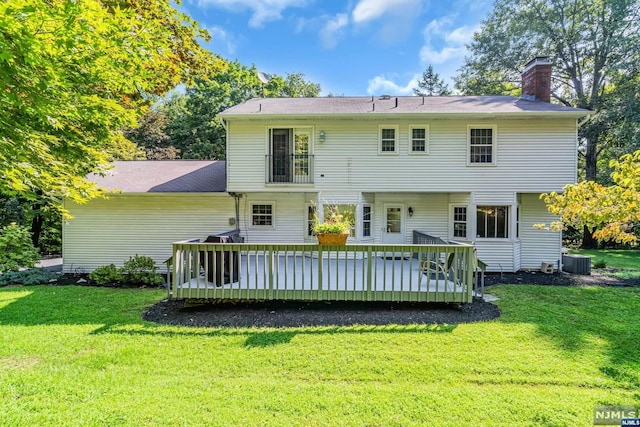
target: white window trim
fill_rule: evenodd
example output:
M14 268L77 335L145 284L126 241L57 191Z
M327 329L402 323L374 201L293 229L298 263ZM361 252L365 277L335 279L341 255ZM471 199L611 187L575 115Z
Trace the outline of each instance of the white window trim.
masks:
M408 138L408 146L409 154L414 155L428 155L430 148L430 125L425 124L423 125L409 125ZM425 151L413 151L413 129L425 129Z
M365 203L361 205L361 215L359 227L360 237L363 239L373 239L374 237L373 206L369 203ZM370 234L367 236L364 235L364 225L367 221L369 224L369 228ZM369 220L365 221L364 217L364 211L365 207L369 209Z
M290 142L294 144L296 130L309 131L310 135L309 144L309 155L314 155L315 147L315 126L311 125L306 126L306 125L301 126L291 123L284 123L282 124L265 126L265 155L271 155L271 134L272 130L277 129L290 129L292 132L291 136L294 140Z
M261 229L263 230L268 229L275 229L276 219L276 203L273 201L253 201L249 203L249 218L250 216L249 224L249 228L256 229ZM256 205L272 205L272 214L271 212L272 224L270 225L253 225L253 207Z
M379 125L378 134L378 155L399 155L399 125ZM382 151L382 133L383 129L394 129L394 151Z
M473 241L471 232L472 233L470 220L471 206L464 204L449 204L449 239L452 240ZM455 236L454 232L455 214L455 208L466 208L466 236L464 237ZM475 209L474 212L475 215Z
M497 125L493 124L467 124L467 139L466 158L467 166L476 167L495 167L497 164L497 134L498 132ZM492 129L492 163L471 163L471 129Z
M309 222L308 216L309 212L309 209L312 208L315 210L317 215L317 209L315 204L311 203L307 203L305 204L304 217L304 232L303 230L304 239L316 239L315 234L309 234L308 230Z
M515 205L509 204L499 204L501 203L493 204L485 203L483 204L479 204L475 206L473 219L475 238L473 238L477 241L483 241L506 242L511 242L515 240L513 236L515 231L513 228L513 209ZM478 207L482 206L495 207L507 207L507 213L509 217L506 223L507 229L508 237L482 237L478 236L477 219L477 215ZM469 221L469 216L467 216L467 220Z

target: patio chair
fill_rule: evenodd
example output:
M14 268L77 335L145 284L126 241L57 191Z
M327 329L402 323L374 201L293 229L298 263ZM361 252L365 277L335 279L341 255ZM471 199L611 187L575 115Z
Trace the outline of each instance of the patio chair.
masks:
M423 277L426 276L427 286L428 288L431 281L435 280L437 284L441 281L444 281L445 285L445 291L454 291L456 286L459 284L452 269L455 258L455 253L450 253L447 257L445 263L438 259L429 258L421 260L420 265L420 277L419 286L421 286Z

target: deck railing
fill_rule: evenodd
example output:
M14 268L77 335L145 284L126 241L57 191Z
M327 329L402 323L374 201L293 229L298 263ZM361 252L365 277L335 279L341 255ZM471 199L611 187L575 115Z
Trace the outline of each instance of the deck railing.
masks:
M309 244L259 244L231 243L223 244L186 241L173 243L172 297L179 299L240 300L266 300L411 301L465 303L473 300L473 273L475 262L474 248L470 245L355 245L337 246Z

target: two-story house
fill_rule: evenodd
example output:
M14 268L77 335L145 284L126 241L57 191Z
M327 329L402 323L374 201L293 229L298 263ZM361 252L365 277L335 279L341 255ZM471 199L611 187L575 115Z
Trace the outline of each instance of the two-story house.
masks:
M564 185L577 181L577 127L590 112L550 103L551 64L544 58L536 58L524 68L522 97L498 96L406 97L397 96L252 99L220 113L227 131L227 161L117 162L111 175L94 179L104 187L123 190L121 194L82 205L65 205L74 218L64 225L64 270L70 272L77 268L88 270L109 263L121 264L127 256L137 253L153 256L159 263L170 255L172 241L238 228L247 243L290 243L315 242L310 226L315 212L321 217L327 205L338 205L341 212L355 219L350 243L411 244L414 229L447 240L473 242L490 272L540 268L542 261L557 264L561 258L561 233L534 229L533 224L554 221L539 198L540 192L561 191Z

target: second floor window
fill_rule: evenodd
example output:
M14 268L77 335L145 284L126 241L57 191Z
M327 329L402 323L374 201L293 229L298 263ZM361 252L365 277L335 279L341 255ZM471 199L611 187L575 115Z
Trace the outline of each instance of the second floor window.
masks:
M496 138L496 126L490 126L483 127L477 126L469 126L468 131L468 144L469 154L468 163L471 165L494 165L496 160L495 154Z
M410 153L415 154L428 154L429 149L428 151L429 126L412 126L409 128L410 142Z
M396 154L398 150L398 143L397 139L398 135L398 126L383 126L385 125L379 127L379 154Z

